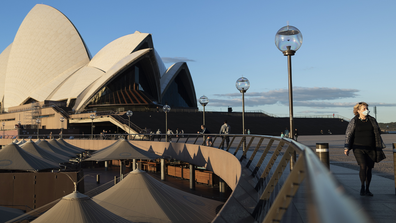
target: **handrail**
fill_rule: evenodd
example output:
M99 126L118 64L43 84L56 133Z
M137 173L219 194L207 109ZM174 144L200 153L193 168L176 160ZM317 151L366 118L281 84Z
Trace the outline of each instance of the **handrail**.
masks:
M307 216L301 216L311 222L322 222L326 223L335 222L365 223L370 221L364 212L359 211L358 205L345 194L329 171L320 161L314 152L308 147L291 139L271 136L257 135L231 135L209 134L212 138L212 146L201 146L204 142L202 134L185 134L173 138L171 143L162 141L164 137L158 138L151 136L160 136L165 135L136 134L143 137L138 137L130 143L144 150L150 150L164 157L178 159L198 166L202 166L212 171L226 182L233 191L228 199L212 222L279 222L287 211L289 206L299 189L306 189L305 193L301 193L306 204ZM231 139L228 147L224 145L224 150L218 149L225 140L225 135ZM247 141L245 151L241 146L243 140ZM80 140L71 140L77 147Z
M308 147L291 139L287 138L257 135L229 135L231 142L226 150L241 160L241 164L250 170L252 179L256 179L255 184L255 188L260 199L256 201L255 208L248 213L255 219L252 221L244 218L243 221L248 222L277 222L282 220L283 215L292 201L303 181L306 182L307 193L302 194L306 194L307 208L310 222L322 222L326 223L335 222L352 222L356 223L369 222L369 218L364 213L360 212L357 204L347 196L342 191L331 173L320 161L315 153ZM238 218L232 219L223 216L222 212L229 214L228 209L234 209L235 204L228 204L228 201L223 207L216 218L212 222L237 222L243 220ZM213 143L212 147L216 147L220 148L221 144L225 142L223 135L215 134L210 134L213 139ZM184 134L184 137L194 138L194 140L188 142L199 145L203 143L201 134ZM240 185L242 176L235 187L230 199L236 199L236 197L242 197ZM237 151L244 139L248 142L245 151ZM291 166L290 161L295 157L294 153L297 153L297 159ZM218 161L211 159L212 163ZM244 184L244 190L246 190L246 185ZM242 158L245 154L246 158Z

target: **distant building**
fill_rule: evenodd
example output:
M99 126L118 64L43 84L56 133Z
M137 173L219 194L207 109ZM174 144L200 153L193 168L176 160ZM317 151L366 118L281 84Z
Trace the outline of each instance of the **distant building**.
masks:
M154 47L151 34L138 32L118 38L104 47L92 58L79 32L68 18L56 9L46 5L38 4L27 15L19 28L14 40L0 55L0 88L1 110L6 111L11 107L46 101L62 102L76 113L92 110L112 110L119 108L147 107L152 108L167 103L172 107L197 108L195 90L189 69L185 62L178 62L167 69Z

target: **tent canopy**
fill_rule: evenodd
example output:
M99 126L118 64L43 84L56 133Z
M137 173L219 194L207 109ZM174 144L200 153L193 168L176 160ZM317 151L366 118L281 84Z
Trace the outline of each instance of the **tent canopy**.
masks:
M100 194L92 198L95 202L112 212L133 222L210 222L216 217L216 208L224 203L201 197L179 190L164 184L148 175L145 171L138 170L134 170L119 183Z
M21 146L20 147L27 152L47 160L57 163L61 163L68 162L69 160L69 158L65 156L52 152L50 152L42 148L35 143L31 140L29 140Z
M77 156L73 153L66 151L63 150L55 147L48 143L48 141L44 140L40 140L36 141L36 144L42 148L50 152L52 152L65 156L69 158L74 157L76 157Z
M13 170L30 171L34 172L47 169L55 169L60 168L58 164L44 159L31 154L27 152L16 144L12 143L7 145L2 149L0 151L0 169L5 170Z
M62 138L57 139L58 142L63 145L73 149L80 152L84 152L85 150L81 148L75 146L67 142Z
M124 223L131 222L107 210L96 203L87 196L76 191L64 197L54 206L42 215L33 221L34 223L47 222L67 223L71 222L76 223Z
M57 148L68 152L73 154L77 154L82 153L82 152L75 150L60 143L56 140L55 139L51 139L47 142L51 145Z
M133 145L127 140L123 139L119 139L116 143L113 143L113 144L97 153L93 154L90 158L84 160L87 161L99 161L114 160L137 159L150 160L154 160L162 157L154 153L143 150Z

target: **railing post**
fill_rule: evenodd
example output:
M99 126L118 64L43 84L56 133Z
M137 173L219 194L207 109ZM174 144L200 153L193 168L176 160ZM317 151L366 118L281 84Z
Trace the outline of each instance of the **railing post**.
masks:
M394 169L394 173L395 179L394 177L395 181L395 195L396 193L396 142L394 143L392 143L393 149L393 157Z
M316 153L322 163L329 169L330 169L329 154L329 144L327 143L316 143Z

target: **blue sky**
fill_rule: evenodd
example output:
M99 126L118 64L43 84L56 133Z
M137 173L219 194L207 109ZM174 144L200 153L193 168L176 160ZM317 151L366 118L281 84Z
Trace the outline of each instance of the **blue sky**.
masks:
M56 8L68 17L80 33L93 56L103 47L119 37L139 31L152 34L155 48L166 63L167 68L179 60L187 62L194 82L197 98L205 94L210 100L205 110L226 111L229 106L235 111L242 111L241 94L236 90L235 83L239 77L244 76L250 80L251 86L245 95L246 111L260 111L279 116L288 116L288 87L287 58L275 47L274 40L276 32L288 23L298 28L302 33L304 41L301 47L292 58L294 106L294 116L338 115L348 118L353 117L352 108L356 102L364 101L368 103L374 117L373 107L377 106L377 118L379 122L396 122L395 114L396 106L394 87L396 82L394 65L396 60L393 43L396 31L393 27L396 20L396 1L390 0L368 1L364 0L304 1L174 1L127 1L73 0L63 1L1 0L0 5L0 51L4 50L12 41L22 21L35 4L46 4Z

